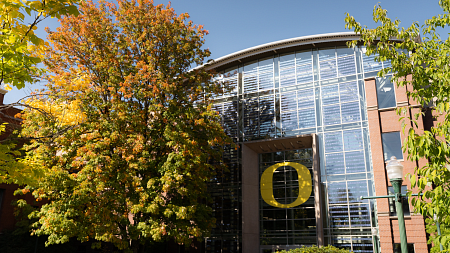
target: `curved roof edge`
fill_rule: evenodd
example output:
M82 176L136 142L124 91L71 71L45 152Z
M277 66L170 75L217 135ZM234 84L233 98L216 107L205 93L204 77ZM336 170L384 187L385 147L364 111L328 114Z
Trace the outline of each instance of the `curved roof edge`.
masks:
M235 61L239 62L243 59L252 56L282 49L304 45L318 43L345 41L356 40L361 37L353 32L339 32L337 33L333 33L313 35L305 36L294 38L277 41L260 45L239 51L213 60L196 68L206 67L206 69L211 69L219 67Z

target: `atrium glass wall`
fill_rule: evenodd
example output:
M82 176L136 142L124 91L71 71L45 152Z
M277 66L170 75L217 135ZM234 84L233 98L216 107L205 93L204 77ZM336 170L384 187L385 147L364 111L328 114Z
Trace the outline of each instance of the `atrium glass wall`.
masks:
M365 102L364 78L374 77L379 70L389 66L389 62L378 63L374 61L374 56L368 57L363 54L364 48L358 47L351 49L343 47L334 47L294 52L242 64L225 72L218 78L219 82L228 82L233 86L232 90L216 98L215 108L221 116L225 130L238 144L249 141L316 133L319 137L321 184L325 199L321 206L326 215L325 234L325 243L347 248L357 252L376 252L377 223L375 217L376 207L374 201L360 200L360 196L374 195L374 191L367 117ZM215 212L217 220L217 227L207 242L207 252L234 252L240 250L241 226L241 203L240 199L241 183L241 149L226 151L225 158L230 167L211 187L215 200ZM262 214L261 244L268 242L276 244L306 244L315 243L315 238L308 242L297 241L306 236L286 229L271 229L270 233L264 235L266 206L262 202L259 207ZM289 216L289 209L271 211L276 216L285 213L287 218L282 222L295 221L297 216ZM260 168L263 169L276 160L268 161L266 156L262 154ZM231 251L227 251L230 239L234 241ZM300 206L298 210L306 210L306 215L310 211Z

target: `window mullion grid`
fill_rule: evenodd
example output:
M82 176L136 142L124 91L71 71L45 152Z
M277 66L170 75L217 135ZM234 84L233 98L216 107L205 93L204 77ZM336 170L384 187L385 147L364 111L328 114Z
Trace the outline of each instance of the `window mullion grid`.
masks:
M343 147L342 151L343 150L342 154L343 152L344 168L344 173L342 174L347 174L346 165L346 159L345 157L346 153L345 144L344 146L345 141L343 133L343 131L341 131L342 141L342 149Z
M330 220L331 214L330 210L329 193L329 183L330 182L326 181L326 193L327 191L326 198L327 208L328 209L327 212L328 213L327 226L329 230L333 231L333 229L331 227L331 218ZM333 232L329 233L332 235Z
M285 190L284 199L285 203L286 203L287 195L287 186L286 167L283 166L282 169L283 167L284 184L284 192ZM286 239L288 242L288 220L287 207L285 210L285 229ZM286 158L285 155L286 155L285 152L281 152L283 153L283 161L284 163Z
M257 128L256 135L258 135L254 137L259 137L260 135L260 118L261 114L260 105L261 107L260 101L261 101L259 96L259 92L256 93L258 93L257 100L258 109L257 114Z
M297 122L296 121L297 128L296 128L298 131L299 127L299 107L298 103L299 105L298 98L298 90L295 91L296 107L296 120Z
M313 80L313 92L314 114L315 129L316 135L318 132L318 128L317 115L317 111L316 94L316 90L315 83Z
M277 137L277 123L276 125L277 111L276 100L277 92L275 88L275 71L274 67L275 63L274 64L274 60L272 57L272 88L271 88L273 92L273 113L274 117L273 118L273 125L275 129L274 130L274 137ZM281 118L281 115L280 116Z
M321 108L316 108L319 107L320 107L320 103L317 103L316 98L316 86L318 86L321 95L321 89L317 79L316 81L315 79L314 70L314 50L311 50L311 67L313 79L312 78L313 84L313 93L315 116L316 133L318 133L318 126L317 117L318 119L317 111L324 107L323 106L323 104ZM319 94L319 100L322 101L322 100ZM320 115L322 119L323 112ZM322 124L323 124L323 120L322 120ZM317 84L316 82L317 80ZM323 128L322 129L323 131Z
M259 91L261 90L260 87L260 70L259 66L258 67L257 65L256 76L256 87L258 94L259 97ZM259 61L258 60L258 65L259 65Z
M260 120L261 116L261 112L260 107L261 109L260 96L260 84L259 80L260 80L259 66L258 67L257 65L256 74L256 90L258 101L257 99L258 107L257 125L257 139L260 135L261 137ZM259 62L258 60L257 64L259 65Z
M336 47L334 47L334 52L335 56L334 58L336 69L335 68L336 74L336 78L339 78L340 77L339 72L338 59ZM339 82L338 80L338 84L339 86Z
M325 132L325 118L324 107L323 100L324 99L320 98L322 112L321 115L322 121L323 131L321 132ZM322 87L323 89L322 85L319 86L320 92L320 96L324 95L323 94ZM325 139L325 134L324 137Z
M394 94L395 103L395 107L397 107L397 103L396 92L396 86L393 82L392 80L393 76L392 74L390 77L390 81L391 81L393 85L391 86L393 86Z
M342 115L343 115L342 112L342 108L341 93L340 85L339 81L337 85L338 87L338 95L339 101L340 117L340 124L343 124L342 119L343 118Z
M350 229L352 228L350 212L349 203L349 198L348 193L349 195L348 181L345 181L346 185L347 193L346 191L347 197L347 206L346 204L347 208L348 214L349 230ZM353 243L351 235L350 238L351 250L353 250Z
M318 78L321 82L322 80L322 78L320 73L321 73L320 61L321 61L319 56L319 52L317 50L317 70ZM314 81L314 76L313 79ZM321 84L320 85L321 87Z
M364 55L363 49L361 46L359 52L360 60L360 65L363 78L364 81L365 77L365 73L364 64L364 60L363 53Z
M280 137L284 137L282 135L284 130L283 125L282 115L281 110L282 109L281 107L282 101L281 103L282 98L280 90L278 88L278 93L277 91L276 96L278 96L278 107L275 112L280 114L278 115L280 120L279 119L280 131ZM275 97L275 104L277 100ZM276 116L275 119L276 121ZM279 107L279 111L278 109Z

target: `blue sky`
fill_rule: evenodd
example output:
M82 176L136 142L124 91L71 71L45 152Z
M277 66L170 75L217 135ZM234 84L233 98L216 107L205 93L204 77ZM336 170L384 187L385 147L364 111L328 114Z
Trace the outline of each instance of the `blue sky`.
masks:
M401 25L406 27L416 20L421 25L425 19L430 18L435 15L443 13L438 4L438 0L343 0L339 1L333 0L281 0L277 1L259 0L172 0L172 6L178 14L188 12L194 24L202 24L209 32L206 38L205 48L209 48L212 54L211 58L218 58L240 50L266 43L302 36L346 31L344 19L346 11L355 17L358 22L371 28L375 27L372 17L373 6L380 3L383 8L388 9L388 17L393 19L397 18L402 21ZM12 90L5 97L5 103L14 102L30 93L32 89L41 88L39 84L34 84L20 90ZM47 26L54 31L59 24L56 19L50 19L40 24L39 34L42 38L46 37L43 27ZM167 4L167 1L155 0L155 4ZM443 38L447 38L448 34L442 34Z

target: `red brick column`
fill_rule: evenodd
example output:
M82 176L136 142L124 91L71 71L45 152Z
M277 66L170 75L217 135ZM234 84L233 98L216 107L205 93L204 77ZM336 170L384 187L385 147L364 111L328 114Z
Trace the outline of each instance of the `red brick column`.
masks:
M400 131L403 144L407 135L402 133L400 118L396 113L395 108L378 110L378 106L376 88L376 82L374 78L365 79L365 84L367 108L371 148L374 178L375 190L376 196L387 195L387 187L391 185L386 175L384 158L381 135L383 133ZM377 199L378 220L381 251L381 253L389 253L393 252L393 243L400 243L398 223L397 217L393 217L389 216L389 205L387 199ZM408 243L414 243L415 253L423 253L428 252L423 216L411 214L413 215L405 217L405 221ZM414 105L408 99L406 92L406 87L395 87L396 99L398 108ZM404 174L410 173L414 174L414 169L418 164L408 161L406 153L403 153L404 159L405 160L401 161L404 167ZM420 112L421 108L417 107L407 111L407 116L415 113ZM405 120L404 124L406 124L405 133L407 134L412 122ZM423 131L423 120L421 116L418 120L419 124L419 131ZM403 185L407 185L409 190L411 186L409 181L404 180ZM427 161L422 160L418 163L422 164ZM410 209L412 213L411 205Z

